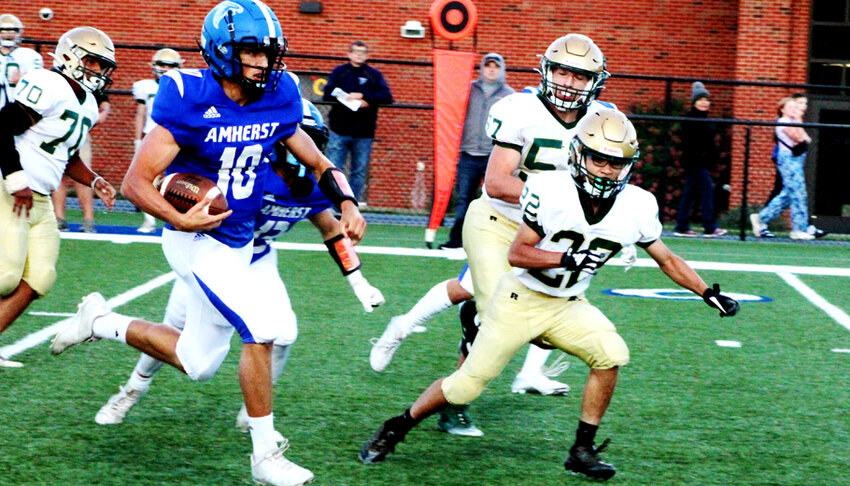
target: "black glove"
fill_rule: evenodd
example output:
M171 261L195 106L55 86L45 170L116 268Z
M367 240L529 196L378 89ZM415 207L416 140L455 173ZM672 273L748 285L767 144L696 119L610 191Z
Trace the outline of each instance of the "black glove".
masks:
M588 270L589 273L594 274L599 265L600 261L604 258L604 253L586 249L575 252L569 250L563 253L559 265L569 271L579 271Z
M702 296L707 305L720 310L720 317L732 316L736 315L740 308L739 303L735 300L720 293L720 288L719 284L715 283L704 292Z

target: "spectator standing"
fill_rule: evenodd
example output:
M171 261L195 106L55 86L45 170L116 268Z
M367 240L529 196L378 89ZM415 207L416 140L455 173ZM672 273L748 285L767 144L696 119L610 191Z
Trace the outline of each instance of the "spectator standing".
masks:
M798 127L778 125L774 130L779 144L777 155L777 168L782 177L783 187L779 194L768 203L762 211L750 215L753 232L756 237L774 237L767 228L767 224L785 209L790 207L792 227L790 235L791 239L804 240L814 239L816 235L808 233L808 219L807 196L803 167L811 139L802 127ZM778 107L780 123L798 123L802 118L802 105L789 97L781 100Z
M806 94L802 92L795 92L790 95L791 100L796 101L800 109L800 115L795 121L802 123L808 106L808 100ZM777 167L775 174L774 186L764 205L767 206L771 200L777 197L783 188L782 180L782 176ZM817 238L820 238L827 235L827 232L818 228L811 224L809 224L806 231ZM778 158L778 153L780 145L779 141L774 137L776 142L772 153L771 159L776 165ZM767 234L773 235L767 230L764 237L772 237ZM780 112L777 117L777 122L782 115Z
M375 132L379 105L393 103L391 91L380 71L368 65L368 45L360 40L351 43L348 52L349 62L336 67L331 73L324 91L323 100L339 102L332 105L329 115L330 131L328 145L326 151L327 157L340 169L344 169L347 156L351 153L351 162L348 176L352 191L359 202L363 200L363 188L365 184Z
M677 212L674 234L678 236L694 237L700 235L695 231L691 230L689 221L693 204L697 199L700 203L704 237L714 237L726 234L726 230L717 227L714 215L714 184L708 171L715 167L719 159L719 151L716 144L717 130L715 123L706 122L682 122L682 162L685 178L681 202ZM702 82L697 81L692 84L691 108L685 116L696 119L708 119L711 102L709 93Z
M489 53L482 58L478 80L472 82L463 128L459 159L457 165L457 200L455 212L455 221L451 229L449 240L439 247L446 249L462 248L462 231L464 219L469 203L477 197L477 193L485 174L488 159L494 143L485 130L488 115L493 103L516 91L505 83L506 71L504 59L498 53Z
M66 215L66 201L68 185L73 183L77 197L83 213L83 223L80 230L85 233L95 233L94 216L94 200L92 188L71 179L66 173L63 178L61 183L51 196L53 201L54 209L56 215L58 230L63 231L68 230ZM110 112L111 105L106 92L102 91L94 94L99 110L96 126L104 123ZM91 135L85 139L79 150L79 157L89 169L92 165L92 148Z

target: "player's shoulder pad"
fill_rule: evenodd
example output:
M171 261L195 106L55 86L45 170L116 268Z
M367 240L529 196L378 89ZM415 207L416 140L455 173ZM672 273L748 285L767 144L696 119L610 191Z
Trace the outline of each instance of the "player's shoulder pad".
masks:
M203 79L203 74L201 70L197 69L172 69L162 75L160 79L160 85L162 89L169 85L168 80L173 82L181 98L184 97L187 84L191 84Z
M286 71L286 72L293 81L295 82L296 86L298 86L300 89L300 80L297 75L289 71Z

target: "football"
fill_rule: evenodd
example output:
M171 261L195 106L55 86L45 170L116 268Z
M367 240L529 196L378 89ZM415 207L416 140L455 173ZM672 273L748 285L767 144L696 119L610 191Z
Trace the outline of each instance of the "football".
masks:
M209 206L209 215L218 215L228 210L228 204L224 195L212 180L196 174L188 173L174 173L163 178L158 187L159 192L173 207L181 213L185 213L204 198L209 192L216 195Z

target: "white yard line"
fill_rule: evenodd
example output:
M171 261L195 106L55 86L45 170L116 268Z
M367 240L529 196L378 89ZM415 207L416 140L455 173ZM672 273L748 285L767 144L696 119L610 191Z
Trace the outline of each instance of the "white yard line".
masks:
M10 345L0 348L0 355L8 359L33 347L37 346L46 341L73 318L67 318L29 335ZM152 291L153 290L174 280L176 276L173 272L169 272L123 293L108 300L107 303L112 309L118 307Z
M794 274L780 272L776 274L801 294L814 305L822 310L835 320L839 324L850 331L850 316L838 307L830 303L805 284Z
M850 330L850 317L840 309L828 302L799 280L794 274L826 276L839 276L850 277L850 268L816 267L688 261L692 268L699 270L731 271L765 273L776 273L815 305L823 310L845 328ZM461 251L436 250L392 247L357 246L358 253L403 256L411 256L457 260L465 260L465 254ZM57 332L70 318L55 323L8 346L0 348L0 355L9 358L44 342ZM107 241L119 244L138 243L160 243L160 236L69 233L62 233L62 239L101 241ZM133 300L173 280L175 276L173 272L161 276L110 299L107 303L114 308ZM280 250L327 252L325 245L282 242L276 242L271 246ZM656 263L650 259L637 259L636 267L657 267ZM617 266L624 266L618 259L613 259L606 265Z

